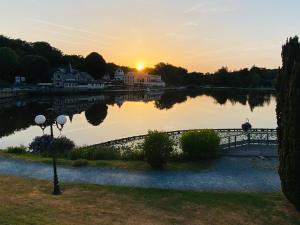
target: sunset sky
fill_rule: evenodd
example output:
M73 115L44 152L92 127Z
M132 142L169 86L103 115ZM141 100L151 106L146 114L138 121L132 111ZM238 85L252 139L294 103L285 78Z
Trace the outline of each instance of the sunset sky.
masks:
M288 36L293 36L300 33L300 0L164 0L0 0L0 34L14 38L20 38L29 41L46 41L68 54L79 54L84 56L91 52L96 51L103 55L106 61L129 66L136 66L138 62L143 62L148 66L152 66L159 62L166 62L176 65L185 67L190 71L212 72L224 65L232 69L237 69L254 65L271 68L278 67L281 63L281 46Z

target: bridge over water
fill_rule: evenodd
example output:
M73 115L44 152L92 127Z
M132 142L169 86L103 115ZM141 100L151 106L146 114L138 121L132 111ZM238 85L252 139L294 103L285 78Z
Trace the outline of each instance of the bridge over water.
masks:
M243 149L243 150L252 148L252 150L254 146L260 146L260 150L265 148L268 149L267 146L269 146L274 150L277 143L277 130L268 128L253 129L249 132L245 132L241 129L214 129L218 134L221 140L220 143L220 149L225 151L237 149ZM136 136L130 137L110 141L98 144L93 146L97 147L98 146L113 146L117 147L122 146L133 147L137 146L142 143L147 135L140 135ZM171 138L175 144L175 148L180 149L180 138L185 132L192 131L198 131L204 129L192 129L190 130L184 130L170 131L166 132Z

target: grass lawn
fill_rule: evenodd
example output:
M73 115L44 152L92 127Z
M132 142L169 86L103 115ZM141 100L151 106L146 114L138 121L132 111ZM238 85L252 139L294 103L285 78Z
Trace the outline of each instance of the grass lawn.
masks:
M63 225L70 224L74 225L107 224L158 225L162 224L171 225L179 224L194 225L206 224L211 225L229 225L248 224L277 225L300 224L300 216L280 193L219 193L163 190L104 186L76 184L61 184L64 191L63 196L51 196L52 186L51 182L5 176L0 176L0 224L14 225L37 224L49 225L56 224Z
M151 170L151 168L146 162L142 161L136 161L114 160L97 160L93 161L89 161L89 165L92 166L123 169L134 170ZM195 170L199 170L208 168L212 165L213 161L209 161L198 161L192 162L194 161L180 162L168 162L165 169L168 170L174 171ZM46 163L48 164L52 163L52 158L42 157L41 156L28 153L24 154L13 154L0 151L0 157L4 157L8 158L24 160L38 162ZM64 165L73 166L75 161L68 159L63 159L61 158L56 162L60 165Z

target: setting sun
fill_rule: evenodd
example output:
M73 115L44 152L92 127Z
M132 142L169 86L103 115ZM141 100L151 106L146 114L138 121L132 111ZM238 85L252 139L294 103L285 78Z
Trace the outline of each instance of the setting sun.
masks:
M138 71L142 71L145 67L145 64L141 62L137 64L136 68Z

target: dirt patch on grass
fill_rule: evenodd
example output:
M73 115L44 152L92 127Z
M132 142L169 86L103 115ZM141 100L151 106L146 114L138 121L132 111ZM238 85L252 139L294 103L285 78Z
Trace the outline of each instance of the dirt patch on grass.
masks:
M52 184L49 182L11 177L0 177L0 224L42 224L77 225L104 224L123 225L127 224L134 225L150 225L179 224L196 225L207 224L211 225L215 224L219 225L236 224L296 224L300 223L298 211L286 211L287 208L278 207L278 204L287 204L283 198L279 198L278 203L273 205L272 200L262 214L261 207L246 207L241 203L239 206L234 200L232 205L229 199L222 197L221 202L217 194L215 198L219 201L217 205L212 205L206 200L201 201L200 194L205 197L205 193L195 193L170 191L170 192L143 189L106 187L91 185L75 185L67 184L63 185L64 192L62 196L51 196ZM185 195L195 196L199 201L191 200ZM235 198L231 193L230 198Z

